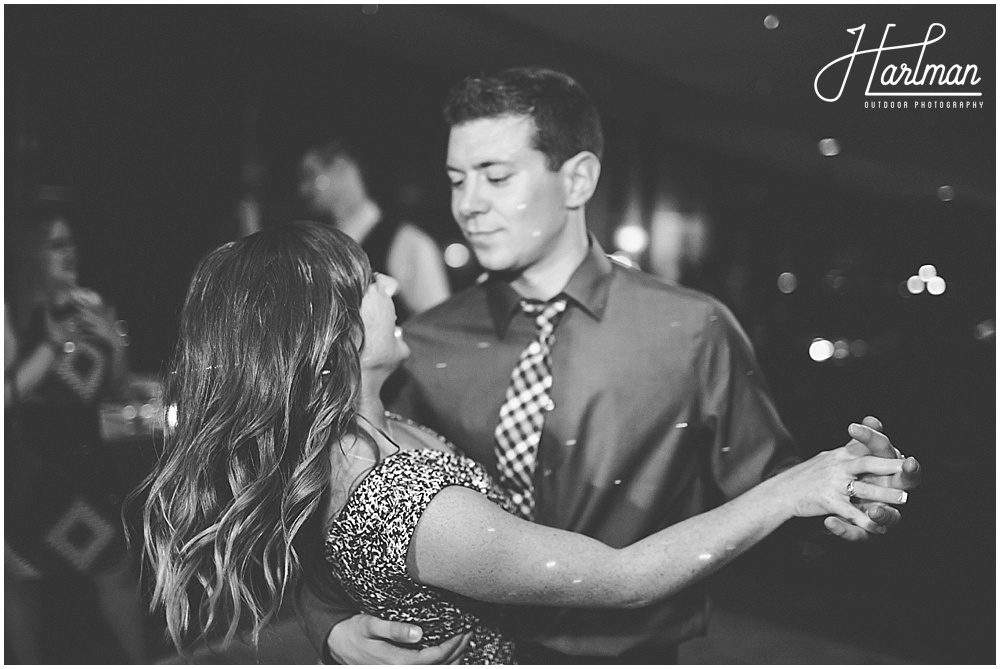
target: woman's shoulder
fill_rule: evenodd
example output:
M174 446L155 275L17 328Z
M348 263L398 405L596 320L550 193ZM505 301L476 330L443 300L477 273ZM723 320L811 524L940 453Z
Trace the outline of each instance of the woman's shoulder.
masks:
M393 412L386 412L386 416L395 431L405 435L408 443L398 444L404 448L409 444L415 447L447 451L455 454L458 450L446 439L434 430Z
M387 518L403 510L408 512L421 511L443 489L450 486L462 486L490 496L493 491L493 483L485 469L474 461L462 455L446 450L420 447L403 449L392 455L383 458L368 471L351 492L339 515L341 518L359 515L370 518L373 511L378 510L381 516Z
M462 486L483 494L489 494L491 483L487 474L477 464L465 457L441 450L420 448L403 450L383 458L371 468L351 492L340 510L331 520L327 539L328 545L351 541L360 536L408 536L412 534L420 517L436 496L443 490L451 486Z
M399 494L406 497L428 495L432 496L448 485L463 485L484 491L490 486L485 470L477 462L447 449L422 448L406 449L384 459L369 475L370 483L383 489L375 494L383 494L386 488L395 488Z

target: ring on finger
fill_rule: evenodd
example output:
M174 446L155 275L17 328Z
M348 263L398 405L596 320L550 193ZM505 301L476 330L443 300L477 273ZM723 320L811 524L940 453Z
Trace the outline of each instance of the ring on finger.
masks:
M855 487L856 480L852 479L847 483L846 488L846 493L849 498L853 498L857 493Z

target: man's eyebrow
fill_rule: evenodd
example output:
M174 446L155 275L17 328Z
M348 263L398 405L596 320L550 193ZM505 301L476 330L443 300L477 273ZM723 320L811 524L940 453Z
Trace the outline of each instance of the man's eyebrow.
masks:
M494 166L507 166L511 164L511 161L495 160L487 160L479 163L473 166L473 169L485 169ZM446 165L446 170L449 171L461 172L465 170L448 165Z

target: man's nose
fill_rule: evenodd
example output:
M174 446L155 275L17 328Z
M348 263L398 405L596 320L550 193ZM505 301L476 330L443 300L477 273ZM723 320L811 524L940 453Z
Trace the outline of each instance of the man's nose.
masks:
M476 178L469 178L464 185L460 195L458 205L460 214L465 217L484 212L487 207L487 203L483 197Z

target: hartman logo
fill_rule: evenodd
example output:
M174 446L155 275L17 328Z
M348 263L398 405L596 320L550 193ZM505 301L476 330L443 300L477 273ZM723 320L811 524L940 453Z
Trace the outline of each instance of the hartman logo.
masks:
M982 92L976 88L981 82L978 64L945 64L934 62L933 48L928 48L944 39L947 30L942 23L930 23L923 41L906 44L889 45L890 30L897 25L889 22L884 29L879 47L861 49L866 24L846 30L858 37L852 51L831 61L819 71L814 81L814 90L819 99L828 102L836 102L842 97L856 61L872 60L864 93L866 98L890 98L893 106L908 107L907 98L919 97L932 98L966 98L961 104L951 101L932 104L922 103L922 106L949 107L982 107ZM877 104L866 101L865 106L890 106L887 102Z

